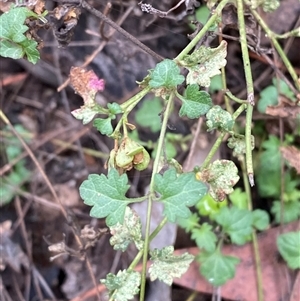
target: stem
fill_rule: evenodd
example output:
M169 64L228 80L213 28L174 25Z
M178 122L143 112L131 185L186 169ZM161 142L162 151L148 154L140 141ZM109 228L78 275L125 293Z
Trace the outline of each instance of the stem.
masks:
M272 42L274 46L282 60L286 68L290 74L292 78L297 89L300 91L300 83L298 80L298 76L286 55L278 42L276 38L277 36L274 32L270 30L268 26L256 11L250 7L251 12L254 16L258 22Z
M165 225L167 222L167 218L165 217L155 229L151 234L149 237L149 242L151 242L161 230ZM131 263L128 268L128 270L133 270L137 265L142 257L144 253L144 249L141 249L135 257ZM115 291L111 296L109 300L110 301L114 301Z
M210 28L216 21L219 16L220 16L222 11L224 7L229 1L230 0L222 0L212 13L212 15L209 19L205 24L198 34L193 39L183 50L174 60L179 60L183 58L186 55L196 46L199 41Z
M155 191L154 190L154 179L157 172L158 174L158 168L160 160L160 156L162 151L166 132L168 119L171 109L173 102L174 94L171 94L168 100L166 108L164 114L162 125L157 148L157 152L153 166L153 170L152 172L150 186L150 190L148 202L147 214L147 218L145 232L145 238L143 254L143 266L141 282L140 301L143 301L145 297L146 275L147 269L148 253L149 249L150 237L150 226L152 206L153 199Z
M255 266L256 270L257 284L257 289L258 301L262 301L264 300L263 287L263 283L261 265L261 261L260 257L259 248L257 237L255 229L253 229L252 234L252 239L254 254ZM251 211L253 210L252 205L252 198L250 188L245 169L245 162L241 160L241 164L243 173L243 179L245 191L247 196L247 200L248 210Z
M251 186L254 186L253 169L252 155L251 136L251 129L252 119L254 100L254 92L252 76L248 49L247 44L246 31L245 26L244 13L243 0L237 0L237 11L239 27L240 39L242 55L245 75L247 91L247 99L248 101L246 117L245 135L246 153L246 166L248 177L249 182Z
M122 125L124 124L124 120L128 121L127 120L127 117L128 115L132 110L139 102L145 95L151 91L151 87L147 87L145 88L136 94L124 103L120 105L120 106L123 111L124 112L122 117L119 121L114 131L111 135L114 139L119 139L118 134Z

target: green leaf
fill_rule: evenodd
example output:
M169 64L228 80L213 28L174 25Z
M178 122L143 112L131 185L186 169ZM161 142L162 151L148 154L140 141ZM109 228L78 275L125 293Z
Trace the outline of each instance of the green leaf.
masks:
M143 248L144 243L142 239L142 227L140 217L131 208L127 207L126 208L123 224L118 223L115 225L110 227L110 232L112 236L110 239L110 243L115 250L121 250L123 253L127 249L128 245L132 242L134 242L137 248L140 250Z
M242 191L242 189L240 188L236 188L229 196L229 198L233 205L240 209L247 209L248 207L248 197L246 193L247 192Z
M159 115L162 111L163 107L159 98L156 97L152 99L147 99L143 102L141 106L137 111L135 115L135 119L138 124L144 127L150 127L150 128L153 133L158 132L161 128L161 119Z
M23 41L21 44L23 48L26 55L28 61L34 64L38 63L37 62L40 58L40 54L38 50L37 49L38 44L36 41L27 39L28 40Z
M265 113L267 108L267 106L273 106L278 104L278 95L277 88L274 86L269 86L267 87L261 91L259 100L258 101L257 106L257 110L261 113Z
M184 79L185 79L183 75L180 75L180 69L176 64L175 62L169 59L166 59L156 65L155 69L151 71L150 76L149 86L152 88L158 88L163 87L170 88L174 88L178 85L182 83L183 83Z
M300 215L300 203L299 201L295 201L293 202L284 202L283 205L284 206L283 213L283 223L289 223L298 219ZM281 202L279 201L274 201L272 205L271 211L272 213L275 217L275 222L280 224L281 220Z
M195 205L207 191L207 187L201 182L196 179L194 173L184 173L177 176L175 168L171 168L162 175L156 173L154 180L155 190L161 195L160 200L164 205L164 209L163 214L167 217L170 222L175 222L178 217L187 218L189 217L191 213L187 207Z
M208 252L212 252L215 251L217 238L215 234L212 230L212 226L207 223L203 223L199 228L196 228L192 230L192 234L191 238L195 240L197 245L200 249L203 249Z
M125 301L133 299L135 295L139 293L139 288L141 280L141 276L138 272L130 270L130 271L125 270L117 272L117 276L111 273L107 274L106 279L99 280L105 285L109 292L110 297L113 293L113 301Z
M188 86L185 92L185 96L180 98L183 103L179 113L180 116L186 116L191 119L199 118L201 115L205 115L209 110L212 106L212 101L209 94L207 92L203 91L199 91L199 86L194 84Z
M109 170L107 177L101 173L101 175L93 174L89 175L88 179L83 182L79 188L80 194L86 205L92 206L90 213L91 216L98 218L102 218L107 217L106 222L108 226L112 226L118 223L122 224L124 219L125 210L127 205L133 201L129 200L125 195L129 188L127 174L119 175L117 171L113 168Z
M200 273L207 279L209 283L216 287L224 284L230 279L234 278L236 266L240 261L238 258L230 256L226 256L222 254L217 248L213 253L209 253L204 251L200 253L197 259L200 263Z
M300 267L300 231L296 231L298 232L291 232L279 235L277 239L277 246L279 251L281 255L287 263L290 269L299 269Z
M200 86L209 87L210 85L210 78L221 73L219 69L225 66L227 62L225 58L227 54L227 43L223 40L220 45L216 48L211 48L202 46L196 50L190 55L186 55L180 62L180 64L189 70L186 80L187 84L196 84Z
M101 119L103 118L96 118L93 123L93 126L103 135L108 135L112 134L113 130L113 128L111 122L111 118Z
M111 116L109 117L112 119L116 119L112 117L115 115L120 114L123 112L121 106L117 103L113 102L115 103L109 103L108 102L107 107Z
M234 124L234 120L229 112L228 112L224 110L219 106L213 106L208 112L206 116L207 120L206 123L209 131L216 129L223 131L231 131L233 128Z
M195 213L190 216L191 217L185 218L178 218L176 222L176 224L177 224L187 232L185 233L187 233L191 232L194 228L199 226L199 216Z
M0 55L3 57L8 57L14 59L19 59L23 57L24 56L24 52L23 48L19 45L12 42L8 40L4 40L0 41Z
M280 1L278 0L265 0L261 2L263 3L262 6L263 10L268 13L269 12L274 12L280 5Z
M174 255L174 246L168 246L160 250L156 249L150 252L151 257L150 259L153 263L150 265L149 270L150 280L153 281L158 279L171 286L173 281L174 277L179 278L186 272L189 267L190 263L193 261L194 257L193 255L186 253L178 256Z
M37 49L38 43L33 40L28 39L24 34L29 28L24 23L27 17L33 15L39 17L35 14L34 14L28 9L24 7L19 7L11 9L6 13L2 14L0 17L0 40L2 40L0 43L0 55L4 57L9 57L15 59L21 58L25 55L29 61L35 64L40 57L39 52Z
M14 8L5 13L0 16L0 27L1 29L0 34L0 38L8 39L17 43L19 43L25 40L26 40L26 36L24 34L28 29L28 27L24 25L27 16L26 14L27 8L23 8L19 7L21 8Z
M281 156L279 148L280 146L280 141L276 136L270 135L268 140L265 141L261 144L264 150L261 154L259 158L259 162L258 167L256 171L257 182L260 196L265 197L279 197L280 193L281 173Z
M290 88L285 81L281 80L282 79L277 80L277 78L273 78L273 80L272 81L274 86L277 87L278 84L278 92L293 101L296 101L296 97L295 94Z
M82 120L82 123L85 124L89 123L93 119L95 115L99 113L93 106L84 105L77 109L72 111L71 113L76 119L81 120Z
M213 220L215 219L215 215L221 210L221 208L228 205L226 200L222 202L216 202L209 193L202 198L201 199L196 205L197 210L198 210L200 215L203 216L209 216L210 219Z
M211 83L209 88L209 92L212 93L218 92L218 91L222 90L223 86L222 81L222 79L221 75L217 75L211 78Z
M245 244L249 239L249 237L252 233L252 224L253 218L251 212L247 210L234 207L229 208L224 206L219 213L215 218L218 223L222 226L223 231L229 235L232 242L236 244L241 245Z
M270 223L270 219L268 214L266 211L258 209L252 211L253 223L253 227L261 231L265 230L268 228Z
M225 160L217 160L212 163L205 169L201 173L201 179L206 182L210 185L209 192L210 194L215 200L222 201L225 199L227 195L233 192L233 186L238 182L239 178L238 174L238 170L233 161Z

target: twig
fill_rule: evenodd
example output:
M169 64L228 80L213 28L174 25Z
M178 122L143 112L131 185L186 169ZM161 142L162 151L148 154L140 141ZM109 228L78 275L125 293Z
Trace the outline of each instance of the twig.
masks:
M278 53L291 76L298 91L300 91L300 82L296 73L293 67L290 62L276 38L276 34L270 30L266 23L265 22L255 10L250 8L251 12L265 32L270 39Z
M107 39L101 42L99 46L95 49L91 55L89 55L85 61L81 66L81 67L85 67L89 65L103 48L104 48L109 40L114 34L116 31L116 29L112 29L107 37ZM116 24L119 26L123 23L133 9L134 6L130 6L118 21ZM65 88L69 83L70 82L70 78L68 78L62 85L57 88L57 90L58 92Z
M154 57L155 58L159 61L163 60L164 58L158 54L142 43L137 39L122 28L117 24L103 14L99 11L94 8L85 1L82 1L82 7L89 11L92 14L98 18L102 20L112 27L121 34L125 36L127 38L134 44L139 47L147 53Z

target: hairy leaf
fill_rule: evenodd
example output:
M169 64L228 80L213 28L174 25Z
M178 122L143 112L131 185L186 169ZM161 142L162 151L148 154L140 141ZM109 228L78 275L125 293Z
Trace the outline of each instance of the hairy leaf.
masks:
M212 101L209 94L207 92L203 91L199 91L199 86L195 84L188 86L185 92L185 96L180 98L183 104L179 112L180 117L181 116L186 116L191 119L199 118L200 116L205 115L212 106Z
M218 224L222 226L224 232L229 235L232 242L236 244L241 245L245 244L249 240L253 230L252 229L253 216L252 216L251 212L245 209L240 209L234 206L230 208L224 206L219 213L215 218Z
M279 235L277 239L277 243L278 249L280 253L291 269L299 269L300 267L300 231L296 231L298 232L291 232Z
M166 59L156 65L155 69L151 71L150 75L150 79L149 83L150 87L155 88L165 87L166 88L174 88L178 85L184 82L184 76L180 74L180 69L176 64L175 62L169 59Z
M171 168L162 175L158 174L155 175L155 190L161 195L160 200L164 205L164 210L163 214L167 217L170 222L175 222L178 217L187 218L189 217L191 213L188 207L195 205L207 191L207 187L203 183L195 179L195 175L193 172L181 174L178 177L174 168Z
M288 223L297 220L300 216L300 202L298 201L291 201L289 202L284 202L283 205L283 223ZM274 201L272 205L271 211L275 218L276 223L280 223L281 221L281 210L282 210L280 201Z
M88 179L84 181L81 185L79 190L80 194L86 205L92 206L90 213L91 216L98 218L102 218L107 217L106 222L108 226L112 226L118 223L122 224L123 223L126 206L132 201L124 196L129 188L127 174L119 175L117 171L113 168L109 170L107 177L101 173L101 175L93 174L89 175Z
M253 211L252 210L253 223L253 227L261 231L265 230L269 227L270 219L268 214L266 211L258 209L257 209Z
M233 186L238 182L239 178L238 173L238 169L232 161L226 160L216 160L200 173L201 179L206 182L210 185L209 192L214 199L219 201L223 201L227 195L233 192Z
M192 230L192 234L191 238L195 240L198 247L207 251L207 252L211 252L215 251L217 238L215 234L212 230L212 226L207 223L203 223L199 228L195 228Z
M113 235L110 239L110 243L114 248L116 250L120 250L124 252L127 248L130 243L134 242L136 246L139 250L143 248L142 231L142 227L140 217L131 208L127 207L126 208L123 224L119 223L115 225L110 227L110 233Z
M220 73L220 69L225 66L227 62L225 58L227 54L227 42L223 40L220 45L216 48L211 48L203 46L196 50L190 55L184 57L180 64L189 70L186 80L188 84L196 84L200 86L209 87L210 83L212 77Z
M217 129L221 131L231 131L233 128L234 124L234 120L229 112L228 112L224 110L219 106L213 106L208 112L206 116L207 120L206 123L209 131L214 130L212 129Z
M158 132L161 128L161 120L159 115L163 109L163 107L160 99L156 97L156 98L152 99L148 99L143 102L141 106L138 110L135 115L135 119L138 124L145 127L150 127L151 131L155 133L156 132Z
M194 257L193 255L187 253L177 256L173 254L174 250L174 246L169 246L160 250L156 249L150 252L151 258L149 259L153 262L149 268L149 272L151 281L158 279L164 282L169 285L171 285L175 277L180 278L187 270L191 262L193 261Z
M103 118L96 118L93 123L93 126L103 135L108 135L112 134L113 130L113 128L111 122L111 118L101 119Z
M131 271L124 270L118 272L117 275L110 273L106 276L106 279L101 279L101 283L105 285L109 292L110 297L113 293L113 301L125 301L133 299L134 295L138 294L141 280L141 276L138 272L130 270Z
M208 281L208 282L214 286L220 286L226 283L230 279L234 278L235 274L236 265L241 261L236 257L228 256L223 255L217 248L213 253L205 252L206 251L201 252L197 259L200 263L200 272Z

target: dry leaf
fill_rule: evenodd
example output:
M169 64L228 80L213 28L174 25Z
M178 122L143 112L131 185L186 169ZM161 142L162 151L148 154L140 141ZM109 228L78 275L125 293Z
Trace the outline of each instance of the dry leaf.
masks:
M282 96L280 98L280 103L276 106L268 106L266 109L266 113L272 116L277 116L283 118L288 118L286 117L292 118L296 118L297 115L300 114L300 106L297 106L297 104L293 102Z
M293 146L288 146L284 147L281 147L280 150L283 157L283 158L287 160L291 166L295 168L298 174L300 174L300 150Z

